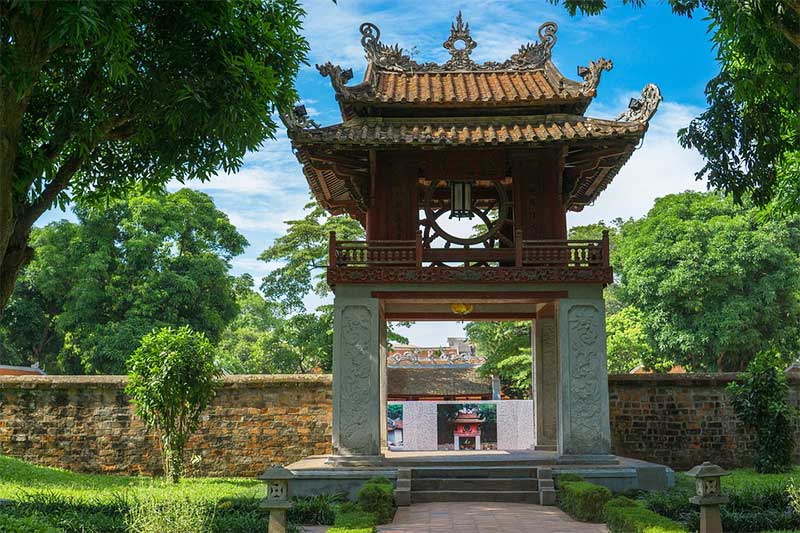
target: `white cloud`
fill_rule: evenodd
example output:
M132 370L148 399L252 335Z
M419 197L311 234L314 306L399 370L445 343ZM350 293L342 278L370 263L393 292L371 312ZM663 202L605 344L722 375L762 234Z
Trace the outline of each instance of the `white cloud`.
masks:
M694 175L704 164L698 151L681 148L676 135L678 129L687 125L691 119L702 111L698 108L673 102L662 102L657 113L652 120L642 146L637 150L606 190L602 192L594 205L588 206L581 213L568 213L568 222L570 226L587 224L602 220L608 221L617 217L640 217L646 214L653 205L655 199L662 196L687 190L706 190L705 181L695 181Z

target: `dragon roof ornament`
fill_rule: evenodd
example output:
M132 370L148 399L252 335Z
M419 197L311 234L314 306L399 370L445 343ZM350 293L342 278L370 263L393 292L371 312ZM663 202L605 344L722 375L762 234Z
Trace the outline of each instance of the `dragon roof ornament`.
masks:
M374 23L366 22L360 25L361 43L365 51L367 60L376 67L393 72L440 72L475 71L532 70L543 67L545 63L551 56L551 51L557 40L556 33L558 28L556 22L547 22L541 25L538 30L540 42L523 44L517 53L504 62L486 62L482 64L475 63L469 56L477 44L470 35L469 24L463 22L461 11L451 26L451 35L442 45L452 56L444 65L433 62L417 63L397 45L385 45L380 40L380 30Z
M660 91L657 85L650 83L643 88L641 98L631 98L628 109L616 118L617 121L647 123L656 112L662 99Z

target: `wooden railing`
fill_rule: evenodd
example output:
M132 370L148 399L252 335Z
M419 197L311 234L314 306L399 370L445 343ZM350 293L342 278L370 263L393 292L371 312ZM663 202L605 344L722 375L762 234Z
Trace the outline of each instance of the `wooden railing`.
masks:
M329 239L329 265L333 267L400 266L421 268L423 263L496 263L500 266L529 267L551 267L555 266L576 268L609 267L609 246L608 233L604 231L602 240L523 240L519 230L515 235L515 248L473 248L423 249L421 233L417 233L415 240L336 241L335 232L331 232Z

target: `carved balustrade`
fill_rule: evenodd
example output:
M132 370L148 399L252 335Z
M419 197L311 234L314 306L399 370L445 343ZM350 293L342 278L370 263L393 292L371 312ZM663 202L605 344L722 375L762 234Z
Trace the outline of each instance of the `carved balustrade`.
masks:
M611 283L612 275L609 260L609 244L607 232L600 240L523 240L517 231L513 248L431 248L423 247L421 233L413 240L337 241L334 231L330 233L328 279L332 284L341 283L393 282L480 281L497 282L516 281Z

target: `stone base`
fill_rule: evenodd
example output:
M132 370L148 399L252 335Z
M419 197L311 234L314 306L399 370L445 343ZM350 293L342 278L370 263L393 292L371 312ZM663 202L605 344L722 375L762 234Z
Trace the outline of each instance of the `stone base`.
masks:
M551 506L556 498L552 479L563 473L574 473L593 483L605 486L615 492L638 489L645 490L662 490L674 485L674 472L666 466L615 456L587 456L596 461L602 458L603 462L564 463L552 453L529 451L510 454L483 452L468 454L461 452L429 452L425 453L403 452L406 460L398 463L396 457L400 452L391 452L391 458L382 458L384 464L376 465L377 458L353 457L313 456L288 466L292 474L289 484L289 495L298 497L344 492L354 499L358 490L369 479L380 476L393 480L397 505L408 505L411 500L410 470L416 468L462 468L501 467L505 464L515 468L528 466L537 470L540 487L537 503ZM352 466L360 461L362 465Z
M569 464L584 465L588 464L595 465L612 465L619 464L619 459L613 455L601 454L603 455L562 455L558 456L557 461L558 464Z
M385 465L385 457L382 455L332 455L327 457L326 462L328 464L335 467L379 467Z

